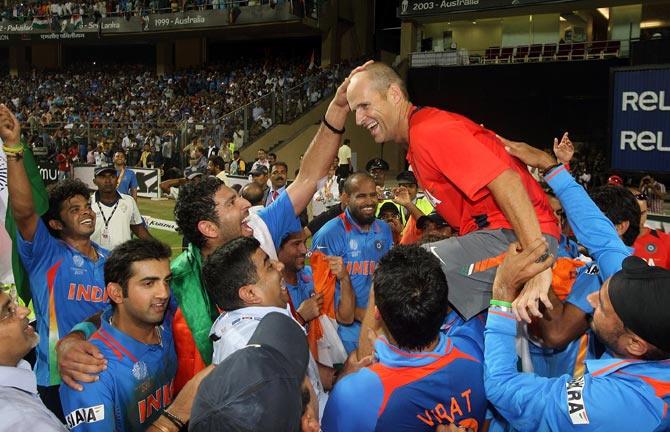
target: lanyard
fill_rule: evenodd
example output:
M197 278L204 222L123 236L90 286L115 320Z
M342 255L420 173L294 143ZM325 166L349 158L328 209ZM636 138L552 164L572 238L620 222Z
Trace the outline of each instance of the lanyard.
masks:
M118 199L112 210L111 214L110 214L109 218L106 218L99 201L96 201L97 204L104 222L105 228L106 230L108 227L109 223L115 212L118 206L120 199Z

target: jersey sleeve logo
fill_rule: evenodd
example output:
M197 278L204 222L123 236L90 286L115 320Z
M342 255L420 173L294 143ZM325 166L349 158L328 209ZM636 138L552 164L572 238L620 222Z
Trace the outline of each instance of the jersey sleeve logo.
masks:
M132 372L133 376L139 381L141 381L147 378L148 374L148 370L147 366L144 362L140 361L138 361L133 365Z
M78 267L82 267L84 263L84 259L79 255L74 255L72 259L73 263Z
M648 243L650 244L647 244L646 249L648 252L653 253L656 251L656 245L652 243Z
M358 244L356 240L354 239L350 239L349 244L350 249L353 251L357 249L358 248Z
M381 241L380 240L376 240L375 243L375 247L378 251L382 250L383 245Z
M598 275L599 273L599 269L597 265L595 263L586 270L586 274L593 275Z
M85 408L80 408L74 411L67 415L66 419L67 425L69 429L73 429L80 424L85 423L93 423L104 420L105 416L104 405L100 404L100 405L93 406Z
M589 421L583 397L583 392L585 385L584 377L582 376L566 383L567 393L567 405L568 411L572 424L579 425L589 424Z

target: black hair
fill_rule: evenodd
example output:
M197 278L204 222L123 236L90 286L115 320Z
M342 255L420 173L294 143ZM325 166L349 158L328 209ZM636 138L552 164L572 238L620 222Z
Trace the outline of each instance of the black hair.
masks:
M219 170L224 170L225 168L225 163L222 157L217 155L213 155L208 159L211 163L219 168Z
M132 269L132 263L147 260L168 260L171 256L171 249L166 244L154 239L132 239L117 246L112 250L104 265L105 286L111 283L118 283L121 287L124 298L128 296L128 281L133 276Z
M52 185L48 189L48 199L49 207L42 217L43 221L48 228L51 234L56 238L60 238L61 231L52 229L49 224L49 220L56 220L62 222L60 212L64 203L70 199L79 195L83 197L88 201L90 197L90 191L86 185L79 179L67 179Z
M640 225L641 211L638 203L633 193L624 187L612 185L606 185L595 189L590 193L590 197L610 221L615 225L619 224L625 221L629 221L629 226L626 232L622 236L623 242L628 246L632 246L640 231Z
M448 309L448 287L446 278L441 268L438 258L423 248L413 245L401 245L393 248L380 260L373 277L375 303L386 326L399 348L411 351L418 351L430 345L437 337Z
M283 166L287 172L288 174L288 166L285 162L281 161L277 161L270 166L270 171L271 173L275 166Z
M178 227L178 232L182 234L188 242L193 243L196 247L201 248L205 245L206 239L198 229L198 223L203 220L218 223L218 217L216 213L216 205L214 196L224 184L221 180L213 176L209 176L198 182L190 182L181 186L174 210L175 220Z
M269 154L268 152L268 157L271 156L273 156L276 160L277 156L276 153L272 152L270 152Z
M348 176L345 181L343 186L344 192L350 195L354 192L354 183L358 183L361 179L366 179L374 183L374 178L370 174L366 172L357 172Z
M225 311L230 311L245 307L239 296L239 289L244 286L256 283L258 279L258 274L252 256L260 247L260 243L254 237L239 237L218 248L205 260L202 270L202 282L207 291L218 307Z

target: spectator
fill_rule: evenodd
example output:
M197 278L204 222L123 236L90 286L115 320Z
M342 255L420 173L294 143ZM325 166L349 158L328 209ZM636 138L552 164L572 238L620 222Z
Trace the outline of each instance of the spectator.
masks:
M263 203L263 199L264 191L262 187L255 182L251 182L242 187L240 191L240 196L245 199L250 203L249 213L256 213L264 207Z
M96 215L95 222L95 230L90 239L106 249L111 250L117 246L131 239L133 234L141 239L149 240L154 239L147 229L134 199L126 194L122 194L117 191L118 180L114 166L96 168L93 181L98 189L91 197L91 205Z
M389 169L388 163L384 160L380 158L373 158L366 163L365 171L373 178L377 186L383 189L385 186L385 176Z
M647 196L647 201L649 205L649 209L652 213L663 214L664 212L663 205L666 189L664 185L656 180L651 176L646 176L641 179L639 189L641 193Z
M400 219L401 217L400 213L397 207L393 203L387 202L379 206L377 218L388 224L391 230L392 235L394 244L399 244L403 229L402 224Z
M126 161L126 157L124 151L117 151L114 155L114 164L117 174L117 191L122 194L130 195L137 202L137 196L138 184L135 172L131 169L127 168Z
M251 180L263 188L263 204L267 201L270 188L269 188L268 184L269 174L269 170L263 165L258 165L253 168L250 174Z
M377 326L386 335L375 340L375 351L378 363L363 369L337 382L327 404L322 426L324 431L372 431L379 430L412 431L432 429L437 424L452 424L477 431L483 425L487 406L483 377L483 353L478 343L467 332L445 335L440 330L449 306L447 281L441 269L439 259L429 252L416 246L397 246L381 259L374 275L374 294ZM398 380L398 373L413 379ZM450 408L444 408L445 401L450 401ZM450 412L444 417L440 412Z
M340 310L339 304L351 300L344 297L341 282L328 277L332 272L326 260L321 260L317 263L313 262L312 266L316 280L330 281L323 288L324 300L325 304L334 304L335 311L323 311L339 321L338 333L348 353L357 348L360 326L367 304L375 266L379 260L393 245L392 232L386 223L375 218L375 212L378 202L375 181L369 174L360 173L348 176L344 186L344 192L348 198L348 205L343 215L330 221L312 238L312 258L316 255L343 257L349 275L355 298L354 320L352 324L350 316L342 317L335 312Z
M246 168L245 163L240 157L240 153L237 149L233 153L233 158L230 167L230 175L244 175L246 172Z
M91 144L90 143L87 147L88 150L86 156L86 163L90 165L94 165L95 163L95 147Z
M454 235L454 231L436 211L420 217L416 224L417 228L421 233L421 240L425 239L430 236L432 242L438 241L442 239L449 238Z
M337 176L342 179L345 179L353 170L353 165L351 157L351 149L349 145L350 141L349 139L345 139L341 145L338 151L338 156L339 164L337 168Z
M337 165L334 163L329 170L327 178L323 186L317 191L312 200L312 213L313 217L317 217L331 207L339 204L340 197L338 180L335 169Z
M257 155L257 159L252 166L251 171L252 172L257 171L257 170L260 166L264 166L269 172L270 168L270 163L267 157L267 155L266 150L262 148L258 150Z
M195 164L191 163L195 170L204 174L208 173L207 172L207 168L208 162L205 156L205 151L202 146L197 146L191 151L190 158L191 162L195 161Z
M139 161L139 168L154 168L154 156L150 144L146 143L148 144L144 144L142 153L141 153Z
M0 406L0 414L5 430L38 430L48 432L63 432L67 430L54 414L46 408L40 400L37 388L36 378L29 363L22 359L39 343L39 337L28 323L29 309L19 305L6 293L0 290L0 398L3 402Z
M70 160L67 151L65 147L61 147L57 156L56 157L56 161L58 165L58 182L62 181L69 177L70 173Z
M272 153L268 153L267 159L271 168L277 161L277 156L276 154L271 152Z
M229 187L231 185L224 169L225 164L222 158L219 156L214 155L209 158L207 169L208 174L216 177Z
M277 199L280 194L285 192L287 179L287 174L288 168L286 162L276 162L271 165L270 180L270 187L268 191L265 206L268 206Z
M155 240L137 240L127 241L113 250L104 266L106 292L112 303L102 314L100 328L90 340L108 360L107 368L94 383L84 383L82 392L63 385L60 394L69 429L77 431L117 430L121 429L136 430L154 422L166 412L172 399L172 388L177 365L172 330L174 308L170 306L170 293L169 280L171 276L169 261L172 252L168 246ZM123 355L116 356L121 346ZM156 402L146 401L153 397ZM138 381L145 384L138 387Z
M634 245L634 255L642 258L651 266L659 266L670 270L670 235L660 230L652 229L645 226L647 219L648 209L647 205L648 201L646 196L642 194L636 189L630 189L634 195L640 207L641 214L640 227L640 233L636 239Z

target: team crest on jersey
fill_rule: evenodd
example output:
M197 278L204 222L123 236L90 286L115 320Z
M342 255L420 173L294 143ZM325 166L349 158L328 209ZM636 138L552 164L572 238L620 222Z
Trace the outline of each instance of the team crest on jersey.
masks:
M589 424L589 421L583 397L583 393L585 385L584 377L582 376L566 383L567 403L568 411L572 424L578 425Z
M381 250L383 246L381 241L380 240L376 240L375 243L375 247L377 251Z
M649 243L648 245L647 243L646 249L648 252L653 253L655 252L657 248L655 244L651 243Z
M66 422L69 429L73 429L80 424L85 423L94 423L105 419L104 406L103 404L85 408L80 408L72 412L66 416Z
M349 244L350 249L355 250L358 248L358 245L356 240L354 239L350 239Z
M72 259L74 264L78 267L82 267L84 263L84 259L79 255L74 255Z
M139 381L141 381L145 379L148 375L148 370L147 366L144 362L140 361L138 361L133 365L132 372L133 376Z

